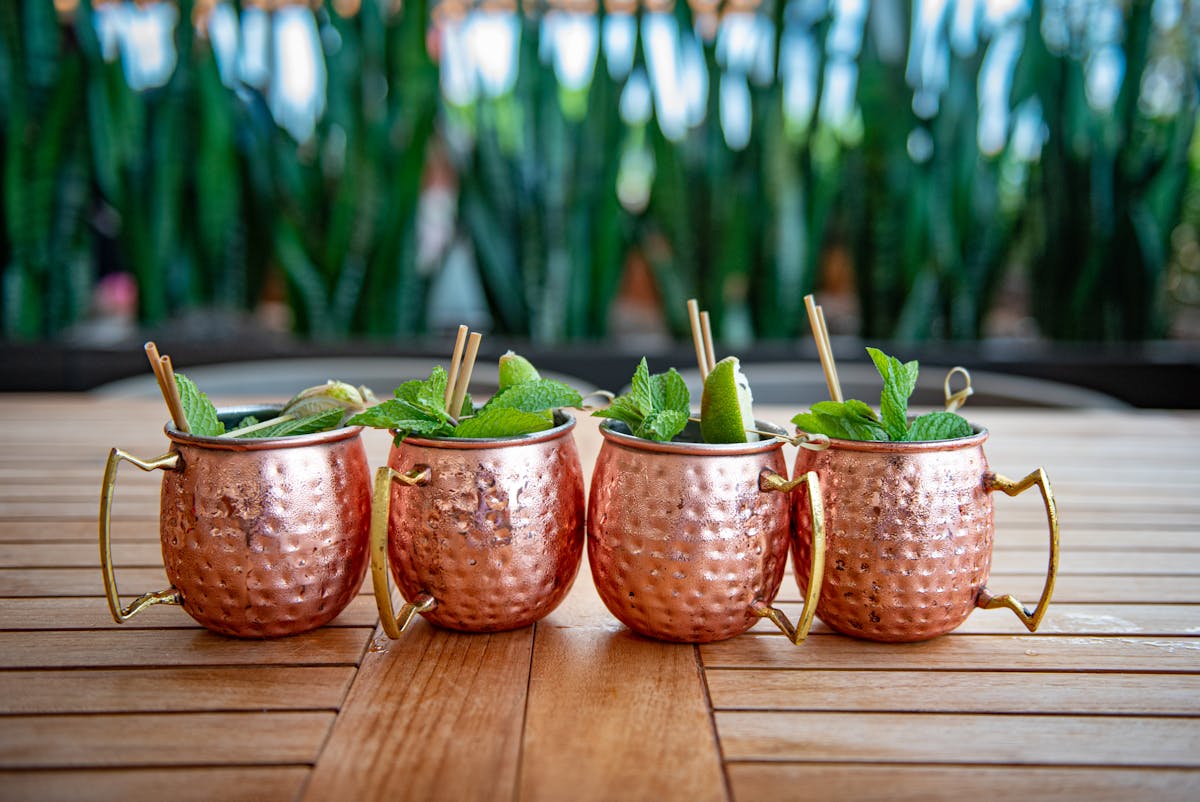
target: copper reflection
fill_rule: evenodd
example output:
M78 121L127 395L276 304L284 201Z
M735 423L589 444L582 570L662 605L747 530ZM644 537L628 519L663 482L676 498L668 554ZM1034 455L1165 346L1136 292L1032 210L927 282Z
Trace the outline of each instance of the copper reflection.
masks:
M764 473L785 474L781 440L732 445L648 441L615 431L606 423L600 427L604 440L592 480L588 514L588 553L594 581L602 600L615 617L637 633L665 640L688 642L708 642L730 638L752 627L759 618L752 607L756 601L770 604L779 589L786 563L790 528L790 500L786 494L760 490L760 478Z
M423 616L442 627L475 632L498 631L524 627L544 617L563 600L572 585L582 559L584 490L581 464L572 435L575 419L563 415L566 421L546 432L499 440L408 438L390 450L388 465L399 473L428 466L429 482L419 485L392 484L387 555L393 577L405 600L429 593L436 602Z

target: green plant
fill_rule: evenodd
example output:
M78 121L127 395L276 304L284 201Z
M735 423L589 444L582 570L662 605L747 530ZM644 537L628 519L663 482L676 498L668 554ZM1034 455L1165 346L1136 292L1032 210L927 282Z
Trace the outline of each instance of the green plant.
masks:
M84 99L85 63L69 31L60 27L53 5L42 0L0 3L0 136L2 140L3 222L0 235L0 327L7 338L34 339L50 336L80 319L87 311L93 279L90 232L86 223L89 197L88 128L80 122Z

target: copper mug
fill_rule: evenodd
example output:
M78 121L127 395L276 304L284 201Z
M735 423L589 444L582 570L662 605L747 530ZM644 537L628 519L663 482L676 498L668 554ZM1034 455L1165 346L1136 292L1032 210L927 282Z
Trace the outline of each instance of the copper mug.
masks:
M100 512L100 555L107 600L115 622L124 623L151 604L178 604L196 621L212 631L237 637L262 638L289 635L315 629L337 616L358 593L366 573L370 516L370 473L359 427L346 427L320 433L273 439L203 437L180 432L170 423L164 428L172 449L158 458L144 461L114 447L110 454L103 479ZM111 552L111 507L119 464L124 460L146 471L163 470L159 522L164 567L171 587L139 597L127 607L121 607ZM264 419L279 413L275 408L247 407L220 410L220 417L228 426L250 414Z
M816 613L821 620L840 633L880 641L905 642L932 638L957 628L976 607L1011 609L1031 632L1038 629L1053 591L1059 556L1058 516L1050 483L1041 467L1017 482L991 472L982 448L988 431L976 427L974 436L952 440L924 442L866 442L832 439L825 451L800 450L794 469L818 474L826 495L826 568ZM992 493L997 489L1012 497L1035 485L1042 493L1049 527L1050 549L1048 570L1040 601L1031 613L1012 595L994 596L987 587L994 537ZM805 521L806 500L796 499L797 536L793 546L796 561L806 559L813 537ZM807 588L807 577L796 574L801 593Z
M555 427L542 432L506 438L487 439L407 437L391 449L387 466L377 470L371 538L371 568L376 601L386 635L397 639L417 613L440 627L469 632L493 632L527 627L552 611L567 596L581 563L584 537L582 468L572 434L575 418L556 412ZM406 601L398 614L393 612L388 571Z
M746 631L762 617L770 618L797 645L807 637L822 584L824 553L821 489L817 474L807 471L788 482L781 439L771 438L744 444L713 445L696 442L657 442L632 436L625 424L609 420L599 427L604 440L593 477L588 512L588 554L595 585L608 610L632 631L661 640L696 643L724 640ZM804 564L814 576L799 623L794 628L783 613L771 606L783 579L791 534L791 490L805 485L807 528L815 537ZM682 437L698 440L698 427L692 422ZM757 427L783 435L783 430L759 421Z

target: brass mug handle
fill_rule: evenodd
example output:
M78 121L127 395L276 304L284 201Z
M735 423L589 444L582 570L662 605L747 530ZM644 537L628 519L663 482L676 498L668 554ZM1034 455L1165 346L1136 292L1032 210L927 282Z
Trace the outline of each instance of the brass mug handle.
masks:
M391 490L392 481L397 481L410 486L426 485L431 478L431 469L427 466L418 466L405 473L398 472L387 466L378 469L375 479L370 538L371 548L370 552L372 578L375 600L384 631L389 638L398 639L416 614L433 609L437 603L432 595L422 592L412 601L405 603L398 615L394 613L392 605L387 553Z
M999 475L989 473L985 478L988 491L999 490L1010 496L1015 496L1035 485L1040 489L1045 506L1049 530L1050 546L1049 560L1045 583L1040 599L1033 612L1029 612L1013 595L993 596L985 586L980 592L975 605L985 609L1007 608L1013 611L1030 632L1036 631L1046 612L1053 590L1058 569L1060 540L1057 509L1050 484L1044 470L1040 467L1019 481L1015 481Z
M813 537L809 584L804 603L803 611L798 624L794 629L784 613L759 599L753 603L752 608L757 615L768 618L796 645L802 643L808 635L815 613L823 582L826 544L823 503L819 480L815 471L809 471L802 476L790 481L775 472L764 472L760 478L760 490L789 493L801 485L806 485L808 493Z
M127 608L122 608L116 580L111 548L111 509L118 469L120 462L127 461L144 471L159 470L174 470L179 467L180 454L173 451L148 461L142 460L114 447L108 458L102 482L99 522L99 546L102 571L108 605L115 623L123 624L147 607L157 604L181 605L183 599L174 587L138 596Z

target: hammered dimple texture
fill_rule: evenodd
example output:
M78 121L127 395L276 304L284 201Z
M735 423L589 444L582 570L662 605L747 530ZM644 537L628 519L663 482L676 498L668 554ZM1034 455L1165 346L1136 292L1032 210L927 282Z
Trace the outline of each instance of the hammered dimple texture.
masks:
M168 578L181 595L185 611L206 628L235 637L262 638L295 634L317 628L337 616L358 593L367 568L370 515L370 471L360 436L328 442L243 451L215 448L176 439L183 468L165 473L162 484L160 526L164 564Z
M824 581L816 614L824 623L844 634L880 641L899 642L925 640L954 630L972 611L990 570L994 531L992 500L986 486L987 464L979 436L958 447L933 447L929 444L889 444L886 451L841 448L836 440L825 452L799 451L794 475L814 469L820 478L826 509L826 552ZM795 566L808 566L812 544L807 496L795 495L793 555ZM797 570L797 581L802 595L808 587L808 575Z
M582 469L570 428L550 440L498 447L449 448L411 438L392 448L388 465L402 474L417 466L430 467L430 482L419 487L393 483L389 523L388 557L393 577L406 600L428 592L436 601L436 607L421 614L438 626L472 632L513 630L537 622L559 605L570 589L582 561L584 495Z
M698 643L727 639L748 630L759 618L751 608L756 599L770 603L778 592L786 564L789 536L789 501L784 494L759 490L760 476L765 470L783 474L786 469L780 448L738 455L663 453L605 439L593 475L588 511L588 556L595 585L608 610L632 631L663 640Z

